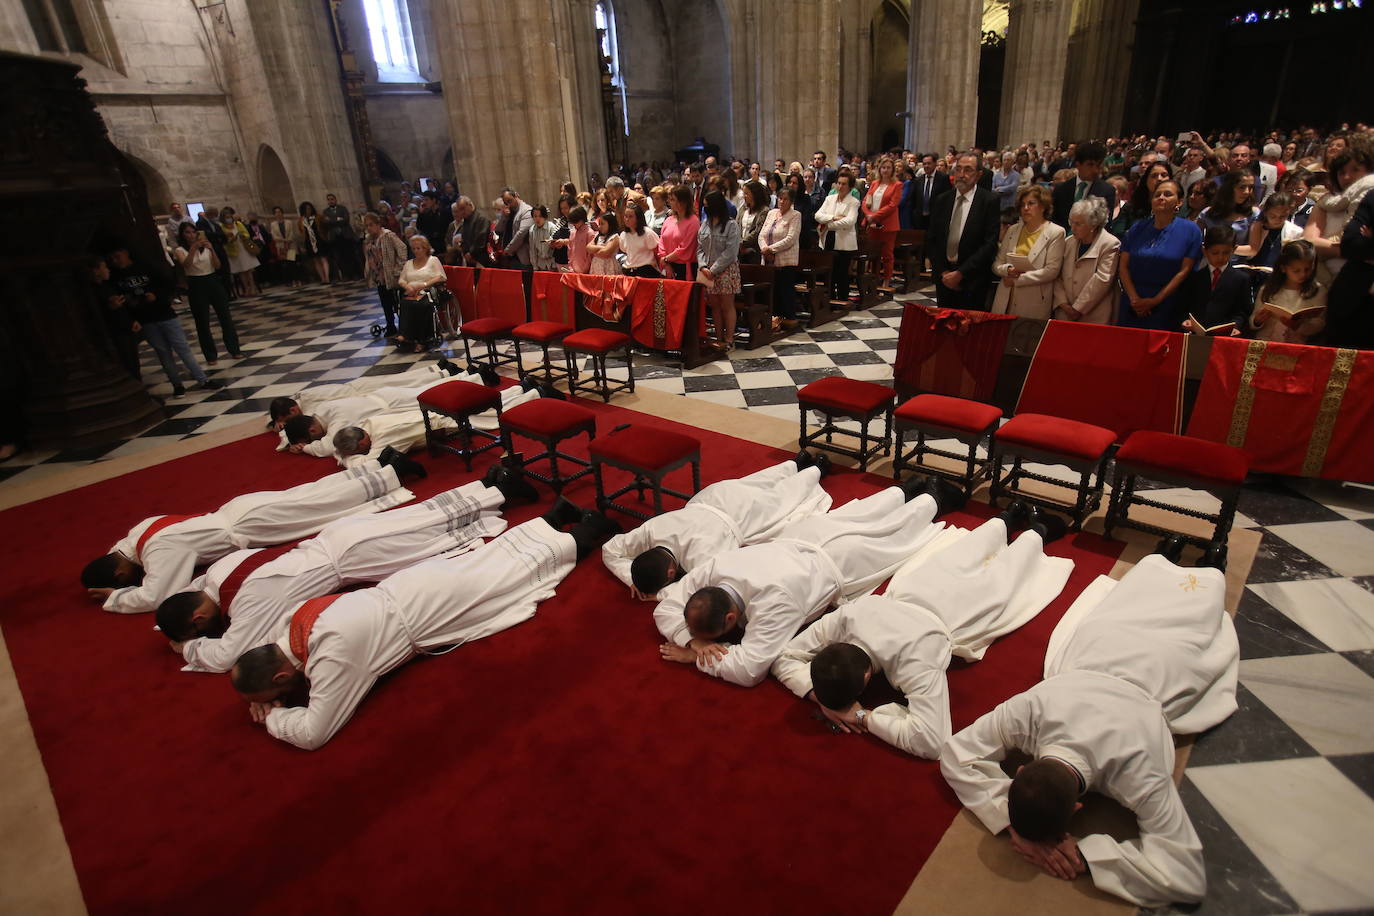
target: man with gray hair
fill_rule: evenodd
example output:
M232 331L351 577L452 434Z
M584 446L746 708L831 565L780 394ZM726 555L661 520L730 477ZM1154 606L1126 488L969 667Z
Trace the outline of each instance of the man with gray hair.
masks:
M1278 143L1270 142L1263 145L1261 158L1257 161L1258 169L1258 183L1260 187L1256 196L1258 204L1262 205L1264 200L1270 196L1276 190L1277 184L1283 173L1283 168L1279 163L1282 152L1282 148Z
M492 225L490 220L478 213L472 200L466 196L460 196L451 208L454 221L450 226L446 239L445 251L442 259L445 264L475 266L491 266L489 248Z
M501 199L506 215L501 223L502 231L498 234L501 241L505 267L520 269L531 269L531 258L529 244L529 232L533 225L533 215L531 206L523 201L515 190L508 188L502 190Z

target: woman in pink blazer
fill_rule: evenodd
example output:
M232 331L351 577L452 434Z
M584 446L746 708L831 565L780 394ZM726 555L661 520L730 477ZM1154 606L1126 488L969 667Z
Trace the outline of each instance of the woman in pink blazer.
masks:
M777 207L769 212L758 238L759 250L764 264L772 264L776 269L774 291L775 326L789 331L797 326L795 297L799 244L802 220L801 213L793 207L792 192L785 187L777 191Z

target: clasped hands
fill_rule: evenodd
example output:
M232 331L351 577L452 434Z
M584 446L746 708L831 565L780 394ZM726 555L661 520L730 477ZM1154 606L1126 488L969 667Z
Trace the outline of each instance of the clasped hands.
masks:
M693 638L685 648L670 642L663 643L660 647L660 654L664 660L687 664L702 662L713 664L724 658L729 650L729 645Z
M273 700L269 702L249 702L249 708L250 716L253 722L257 724L262 724L266 722L269 713L274 709L283 707L282 700Z
M1066 880L1072 880L1087 871L1087 867L1078 848L1077 839L1067 834L1056 843L1032 842L1018 835L1014 829L1008 827L1012 847L1026 861L1052 876Z
M843 733L852 734L868 734L868 717L860 718L856 714L864 708L857 701L844 710L833 710L828 708L816 701L817 707L825 718ZM810 698L815 701L814 692Z

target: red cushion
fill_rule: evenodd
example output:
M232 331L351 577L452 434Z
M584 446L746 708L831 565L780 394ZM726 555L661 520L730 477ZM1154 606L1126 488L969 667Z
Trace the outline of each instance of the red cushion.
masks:
M632 426L626 429L593 440L590 446L590 453L594 456L648 471L654 471L700 452L700 443L697 439L667 430Z
M1099 459L1115 440L1115 432L1099 426L1042 414L1027 413L1015 416L996 431L995 437L998 442L1014 445L1021 445L1043 451L1089 460Z
M502 425L516 432L525 432L549 438L558 438L574 427L594 420L595 416L592 412L574 404L554 399L542 398L518 405L502 412Z
M453 416L468 415L485 411L497 407L501 402L501 392L496 388L461 380L452 380L431 387L419 394L417 399L421 404L439 412Z
M575 330L571 325L550 321L531 321L516 326L512 331L513 336L523 340L538 342L552 341L571 333Z
M579 331L566 337L562 342L564 348L598 353L607 352L627 345L630 340L629 335L605 329L596 328Z
M867 414L896 401L896 392L891 388L870 382L836 376L820 379L805 386L797 392L798 401L810 407L814 407Z
M907 401L898 407L894 413L895 419L921 423L929 423L940 427L970 432L982 432L1001 418L1001 411L996 407L976 401L934 394L921 394Z
M1248 474L1248 461L1244 452L1231 446L1181 435L1150 431L1138 431L1131 434L1116 455L1118 464L1137 465L1230 485L1240 485Z
M507 335L516 327L518 323L499 318L487 317L464 322L459 329L463 337L478 338L495 337Z

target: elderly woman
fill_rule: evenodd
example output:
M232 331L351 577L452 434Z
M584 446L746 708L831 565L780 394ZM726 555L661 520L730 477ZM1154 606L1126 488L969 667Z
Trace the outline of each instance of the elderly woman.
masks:
M1022 181L1022 173L1016 168L1017 157L1015 153L1008 151L1002 154L1000 163L1001 168L992 171L992 193L998 197L1000 209L1005 210L1016 206L1017 191L1022 185L1028 183Z
M400 276L406 261L406 245L393 231L385 227L380 214L368 213L363 217L365 274L366 281L376 288L385 318L384 336L391 338L398 334L396 319L400 294Z
M1117 271L1120 241L1105 229L1108 218L1108 210L1104 198L1087 197L1073 204L1069 213L1070 233L1062 241L1062 268L1055 286L1055 318L1101 324L1112 324L1117 301Z
M796 328L796 286L799 245L803 215L793 206L793 190L783 187L778 193L777 208L770 211L759 237L759 250L763 263L776 267L775 298L775 327L789 331Z
M433 316L437 310L441 313L441 321L447 309L440 306L447 303L445 284L446 276L439 260L432 256L430 243L425 235L417 233L409 240L413 258L405 263L399 277L399 285L403 297L400 302L400 334L396 337L398 351L418 353L424 352L433 337Z
M646 227L653 230L656 234L661 232L664 224L671 214L668 198L671 189L667 186L657 185L650 189L648 196L651 209L645 213Z
M1158 183L1152 198L1152 218L1133 225L1121 245L1120 276L1123 293L1119 305L1118 324L1130 327L1169 330L1177 330L1183 319L1179 290L1201 257L1202 232L1195 223L1177 217L1181 204L1181 188L1172 178Z
M1052 213L1051 193L1041 185L1031 185L1016 192L1016 208L1021 218L1003 235L992 271L1002 279L996 290L992 312L1044 319L1051 317L1056 282L1062 266L1064 230L1048 220Z

